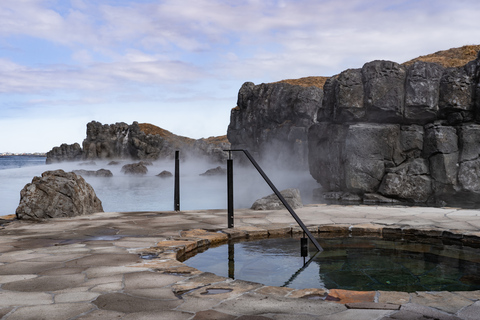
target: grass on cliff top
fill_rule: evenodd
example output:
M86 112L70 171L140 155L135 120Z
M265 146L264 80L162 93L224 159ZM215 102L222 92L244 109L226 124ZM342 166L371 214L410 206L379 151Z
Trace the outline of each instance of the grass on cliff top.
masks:
M326 81L329 77L317 76L311 76L307 77L303 77L298 79L288 79L279 81L273 83L287 83L293 85L298 85L304 87L308 87L313 86L321 88L323 88L324 85Z
M437 63L446 68L451 67L460 67L477 58L477 55L480 50L480 45L468 45L457 48L452 48L447 50L439 51L435 53L418 57L403 63L404 66L409 66L418 61ZM302 86L304 87L315 86L323 89L324 84L329 77L319 76L311 76L307 77L303 77L298 79L288 79L279 81L273 83L285 83Z
M447 50L439 51L435 53L423 56L407 61L402 65L408 66L412 64L417 61L420 61L437 63L447 68L450 67L460 67L477 58L477 55L480 50L480 45L468 45L457 48L452 48Z
M146 134L159 135L163 138L176 146L180 146L180 144L186 145L190 145L194 143L195 139L193 139L186 137L177 135L167 130L161 128L152 124L146 123L140 123L139 126L140 130ZM222 136L205 138L200 139L207 142L215 144L224 143L229 143L226 135Z

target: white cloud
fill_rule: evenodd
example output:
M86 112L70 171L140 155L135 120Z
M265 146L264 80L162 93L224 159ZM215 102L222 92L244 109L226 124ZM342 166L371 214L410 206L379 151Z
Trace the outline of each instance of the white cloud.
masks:
M374 0L161 0L10 0L0 2L0 91L4 98L0 107L18 104L18 108L40 111L18 114L19 119L44 113L46 117L55 118L55 110L70 109L62 112L85 120L81 112L99 120L132 122L140 116L146 119L166 119L180 130L182 121L172 118L187 114L197 120L185 126L199 138L210 126L209 117L220 123L218 135L225 133L230 108L235 105L238 90L244 81L262 82L316 75L329 76L349 68L360 68L364 63L376 59L385 59L403 62L417 56L467 44L480 44L477 24L480 2L476 0L392 0L388 1ZM31 38L40 40L52 49L44 55L52 55L46 63L36 52L37 48L25 45ZM8 95L15 95L15 100L7 100ZM13 117L14 109L9 109L9 117Z

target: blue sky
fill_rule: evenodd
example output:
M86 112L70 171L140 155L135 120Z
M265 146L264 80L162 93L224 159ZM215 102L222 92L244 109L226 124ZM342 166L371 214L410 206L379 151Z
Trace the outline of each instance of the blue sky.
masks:
M245 81L258 83L308 76L330 76L349 68L359 68L366 62L381 59L403 62L418 56L468 44L480 44L478 25L480 0L424 0L412 1L388 0L194 0L1 0L0 6L0 152L45 152L62 143L83 142L87 122L94 120L104 123L127 122L149 122L178 134L195 138L226 134L231 108L235 107L238 90Z

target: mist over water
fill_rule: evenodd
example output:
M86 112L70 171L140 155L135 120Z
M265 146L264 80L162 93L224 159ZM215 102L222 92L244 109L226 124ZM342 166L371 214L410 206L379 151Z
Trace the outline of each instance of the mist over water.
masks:
M174 183L174 178L162 178L155 176L165 170L174 173L174 160L156 161L151 166L147 166L149 172L143 176L126 175L120 171L123 165L136 162L131 160L119 160L120 165L107 165L111 160L106 161L96 160L94 165L86 162L66 162L47 165L41 164L19 167L11 166L5 169L0 170L0 216L14 214L20 199L20 192L26 184L31 182L34 176L40 176L43 172L60 169L67 171L108 169L113 173L113 177L83 177L92 186L103 205L104 211L109 212L150 211L173 211ZM199 176L204 172L220 165L193 159L180 162L180 210L227 209L227 190L226 175L216 176ZM270 188L251 164L242 165L234 159L234 202L235 208L249 208L255 200L273 193ZM312 189L320 187L308 172L281 170L261 163L263 169L279 190L290 188L300 188L303 204L312 203ZM220 166L226 168L226 163Z

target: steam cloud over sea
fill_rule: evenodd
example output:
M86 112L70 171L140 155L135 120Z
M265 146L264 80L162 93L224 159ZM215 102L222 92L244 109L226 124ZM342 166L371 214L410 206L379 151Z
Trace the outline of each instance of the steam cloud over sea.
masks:
M67 171L108 169L113 173L113 177L84 177L87 182L91 184L101 201L105 212L151 211L173 211L174 179L155 176L165 170L174 173L174 161L157 161L148 167L148 175L140 176L125 175L121 170L122 165L135 162L121 159L119 165L108 165L109 161L96 160L94 164L85 164L85 162L66 162L47 165L43 164L44 158L37 158L27 164L17 165L13 164L0 166L0 216L14 214L20 199L20 191L26 184L31 182L34 176L39 176L45 171L61 169ZM181 210L220 209L227 209L227 195L226 176L199 176L204 172L219 165L200 161L191 160L180 162L180 182ZM271 190L251 164L241 168L238 162L234 162L234 182L235 208L249 208L256 199L272 194ZM299 188L304 203L312 203L312 189L319 186L308 172L288 172L263 166L264 170L279 190L290 188Z

